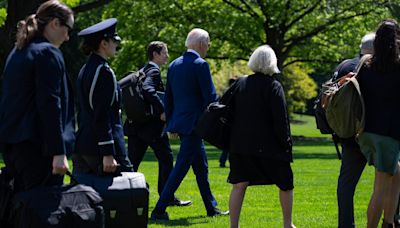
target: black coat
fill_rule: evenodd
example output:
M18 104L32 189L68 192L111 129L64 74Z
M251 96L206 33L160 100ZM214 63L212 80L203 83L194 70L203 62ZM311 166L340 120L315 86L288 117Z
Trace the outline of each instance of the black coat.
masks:
M237 89L233 98L233 116L234 116L231 134L230 153L246 154L250 154L282 161L292 161L292 143L286 102L283 89L279 81L270 76L257 73L246 77L240 78L237 82Z
M165 122L161 121L160 116L164 111L164 107L162 99L159 94L165 91L161 76L160 69L153 65L149 63L144 66L143 71L145 72L146 76L145 80L143 84L143 94L147 102L151 105L152 109L152 114L153 118L149 123L143 124L138 124L133 122L128 119L125 122L124 127L124 131L126 135L135 135L148 142L149 142L162 135Z
M52 45L43 37L33 39L25 48L19 49L14 48L7 58L3 76L3 86L0 104L0 143L14 144L28 140L44 144L42 153L48 155L57 155L70 153L73 149L75 139L74 122L74 111L73 100L68 77L67 79L63 56L60 50Z
M400 141L400 120L399 116L400 110L400 92L399 88L400 82L400 66L396 66L392 72L383 73L377 72L369 67L365 66L360 70L358 77L361 91L365 104L365 126L364 131L386 136L388 136Z

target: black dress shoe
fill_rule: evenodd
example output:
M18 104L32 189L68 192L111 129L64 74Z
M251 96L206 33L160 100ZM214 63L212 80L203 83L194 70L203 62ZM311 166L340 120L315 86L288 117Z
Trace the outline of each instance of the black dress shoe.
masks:
M153 220L163 220L167 221L169 220L169 216L167 212L166 211L162 212L159 212L155 210L153 210L151 214L151 215L150 219Z
M188 206L192 204L192 201L188 200L187 201L181 200L178 198L174 198L174 200L168 203L168 206Z
M219 210L221 209L215 208L213 212L207 212L207 216L212 217L222 215L229 215L229 211L230 210L224 211Z

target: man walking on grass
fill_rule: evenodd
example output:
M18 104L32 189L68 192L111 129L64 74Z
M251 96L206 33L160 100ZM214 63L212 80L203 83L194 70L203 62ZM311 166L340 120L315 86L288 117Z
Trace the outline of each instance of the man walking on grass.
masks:
M179 135L180 141L180 149L176 159L176 163L170 175L158 201L151 215L151 219L156 220L170 220L166 210L168 204L168 200L172 197L186 175L190 167L193 169L197 182L208 216L223 215L228 215L228 211L224 212L216 208L217 202L211 192L210 185L208 179L208 163L202 139L193 132L199 118L210 103L216 101L217 97L208 63L204 59L210 46L210 41L208 32L202 29L194 29L187 34L186 45L188 49L182 56L176 59L170 64L167 76L165 99L165 111L167 124L166 131Z

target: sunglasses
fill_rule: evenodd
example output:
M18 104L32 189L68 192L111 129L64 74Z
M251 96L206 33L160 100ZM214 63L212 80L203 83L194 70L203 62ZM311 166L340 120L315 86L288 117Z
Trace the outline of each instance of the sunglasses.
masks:
M65 22L63 20L59 19L61 25L66 27L68 30L69 35L73 29L72 27Z

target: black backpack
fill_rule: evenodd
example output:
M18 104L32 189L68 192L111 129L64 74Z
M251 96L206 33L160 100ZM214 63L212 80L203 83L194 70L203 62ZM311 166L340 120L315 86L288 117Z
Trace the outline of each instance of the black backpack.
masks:
M324 108L322 106L321 100L323 91L322 93L322 90L318 95L314 102L314 108L313 106L315 119L316 121L317 129L319 129L321 134L330 134L332 135L332 139L334 143L339 160L341 160L341 153L339 149L338 144L340 139L339 138L332 129L329 125L326 116L326 112Z
M124 109L129 120L135 123L148 123L152 118L152 108L150 104L145 100L143 93L143 84L146 77L146 73L142 69L135 71L129 72L118 82L121 88L122 92L122 100Z
M326 112L324 108L322 106L321 99L323 94L322 90L318 95L314 102L314 108L313 106L314 111L317 128L318 129L319 129L321 134L333 134L334 132L330 126L329 125L326 116Z

